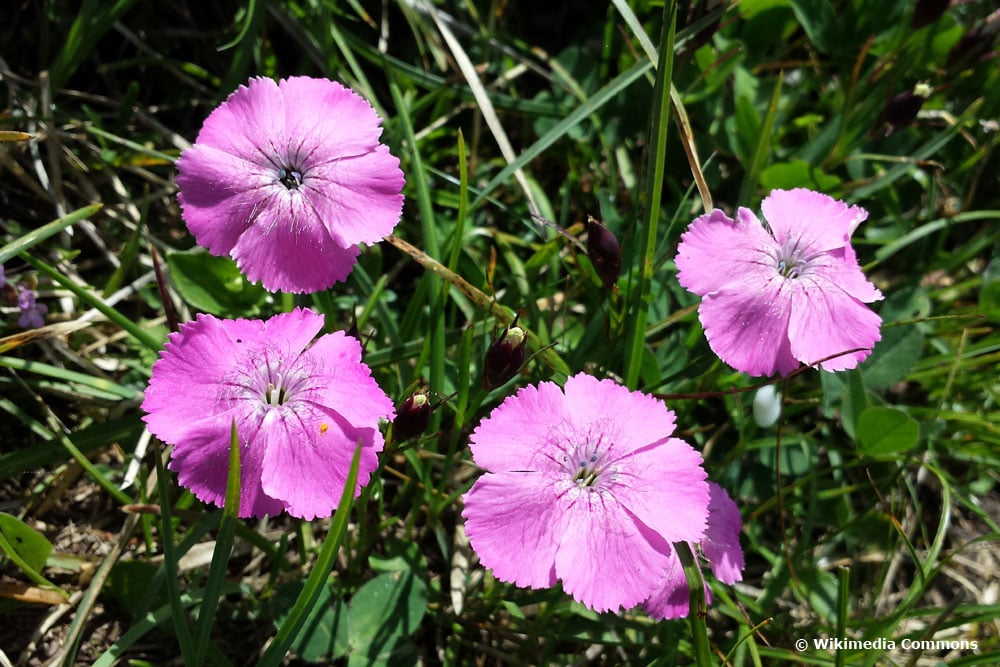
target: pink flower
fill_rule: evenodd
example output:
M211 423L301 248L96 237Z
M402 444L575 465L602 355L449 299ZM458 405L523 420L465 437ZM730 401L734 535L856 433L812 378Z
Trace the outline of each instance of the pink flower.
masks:
M345 279L355 264L359 243L374 243L391 233L401 216L404 178L397 160L379 140L381 121L374 109L359 95L331 80L294 76L276 83L268 78L252 78L207 117L194 145L177 160L179 199L187 225L199 244L218 256L231 255L250 281L260 281L266 289L300 293L319 291Z
M807 189L775 190L761 203L766 227L748 210L740 207L734 220L718 209L696 219L682 236L676 259L679 283L703 299L698 313L711 349L730 366L752 375L788 374L802 362L809 364L855 348L862 350L830 359L820 365L827 372L854 368L880 339L880 317L864 305L883 298L880 292L863 275L850 242L851 233L868 216L866 211Z
M531 588L551 587L560 579L566 592L597 612L631 607L647 599L662 582L672 561L671 541L700 542L705 532L710 494L700 454L682 440L670 437L674 429L674 414L658 399L630 390L611 381L580 374L569 378L562 389L550 382L524 388L501 404L473 431L470 444L475 463L486 471L464 497L465 529L480 560L500 580Z
M172 334L153 370L142 407L149 430L173 447L169 467L178 473L179 482L203 501L221 506L224 501L231 427L234 419L241 448L241 488L240 517L274 515L282 511L307 519L330 516L340 499L357 442L363 445L356 496L378 464L377 455L385 443L379 429L379 419L393 417L393 405L361 361L360 343L341 332L323 335L306 348L324 324L323 316L304 308L265 320L223 320L204 314Z
M709 481L710 493L708 524L704 537L696 544L688 544L696 558L700 554L707 560L714 575L721 583L732 584L741 580L744 566L744 558L739 542L741 527L741 515L735 503L721 487ZM673 619L687 616L689 608L689 588L682 565L675 552L664 583L643 605L651 617L658 619ZM707 601L712 600L706 584L705 591Z

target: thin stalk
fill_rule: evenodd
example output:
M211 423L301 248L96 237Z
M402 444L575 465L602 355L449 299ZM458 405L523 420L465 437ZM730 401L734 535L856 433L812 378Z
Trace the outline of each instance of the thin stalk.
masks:
M707 606L705 594L705 584L697 562L688 543L682 542L673 545L683 567L690 591L690 596L688 617L691 630L691 639L695 662L700 667L713 666L714 662L707 632L706 614Z

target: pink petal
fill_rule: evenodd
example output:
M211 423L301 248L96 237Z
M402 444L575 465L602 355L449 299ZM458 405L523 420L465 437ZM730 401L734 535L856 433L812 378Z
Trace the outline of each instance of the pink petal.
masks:
M840 251L832 251L809 262L812 266L811 271L822 275L829 282L838 287L849 295L864 303L869 303L883 299L883 294L865 276L857 262L855 253L851 245L847 245Z
M224 506L229 464L229 447L231 435L232 419L217 415L197 421L192 420L187 430L171 451L169 468L177 472L180 485L190 490L200 500L220 507ZM241 462L240 466L241 480L239 516L244 518L279 514L285 509L283 503L264 494L261 483L261 449L256 441L258 437L257 425L251 420L237 423L237 433L240 443Z
M285 143L285 102L277 84L271 79L259 77L250 79L246 86L241 86L207 117L195 143L214 147L257 164L265 164L275 152L275 147Z
M303 357L313 366L320 397L317 403L321 406L334 406L337 413L350 423L377 425L380 419L391 420L395 415L393 402L382 390L372 376L369 368L362 363L362 352L360 342L341 331L319 337Z
M514 395L508 397L485 419L477 427L470 436L470 448L476 465L491 472L536 470L548 470L546 456L548 452L545 446L552 434L552 426L567 420L564 405L564 396L557 384L542 381L538 386L528 386L521 389Z
M791 309L791 293L787 281L774 271L770 276L749 274L742 280L704 298L699 309L699 316L711 348L723 361L737 370L755 376L770 375L777 371L784 375L799 366L796 358L792 356L788 333L788 326Z
M327 79L299 76L281 80L278 84L283 98L285 110L285 127L289 141L288 157L294 161L301 160L311 166L332 160L364 154L375 148L382 132L380 118L372 106L360 95L338 83Z
M670 547L660 536L640 522L608 494L584 491L578 492L563 512L563 525L560 543L556 558L556 573L563 583L564 590L576 599L595 611L616 611L620 608L629 608L642 602L662 581L669 562Z
M299 307L288 312L276 314L264 322L260 342L270 344L280 340L282 349L290 356L295 355L303 351L323 328L325 321L323 315L309 309Z
M267 412L260 429L261 436L265 441L261 480L265 493L284 502L289 514L308 520L330 516L336 508L344 488L356 444L360 441L362 448L355 498L378 465L377 453L383 446L381 434L374 428L356 428L343 419L331 418L330 414L317 410L289 409L272 409Z
M648 395L632 391L610 379L600 380L584 373L580 373L567 379L563 389L565 393L565 410L578 433L594 433L594 437L608 440L606 451L613 458L625 456L641 448L665 441L675 429L675 415L660 400Z
M375 243L391 233L399 221L403 204L402 188L405 182L398 159L390 154L387 147L381 145L370 151L350 158L336 160L310 169L308 182L308 195L329 232L342 246L360 243Z
M352 270L359 251L356 247L343 248L332 239L313 212L296 196L291 198L295 203L285 202L282 207L271 205L259 212L254 225L242 234L232 252L232 256L250 281L260 281L265 288L272 291L280 290L295 293L319 291L343 280Z
M666 579L643 604L649 616L657 620L667 620L681 618L687 616L690 604L690 592L687 580L681 562L672 548L666 575ZM706 585L706 594L708 590Z
M848 243L851 235L858 225L867 218L867 212L860 207L847 205L824 194L805 189L775 190L761 203L761 212L779 243L785 243L787 239L802 239L801 245L806 245L814 252L841 248Z
M741 528L741 516L738 506L719 485L709 482L711 497L709 508L708 527L704 538L701 543L701 550L710 564L714 576L723 583L732 584L742 579L742 571L744 567L744 558L739 539Z
M869 355L874 344L881 339L880 326L881 318L866 306L844 292L820 275L815 273L801 277L793 283L788 331L792 354L804 363L810 364L838 353L857 348L863 348L858 352L838 356L820 364L823 370L834 371L854 368Z
M679 271L677 277L680 284L690 291L702 297L740 279L747 270L760 265L774 265L774 260L767 250L775 247L775 242L766 232L758 219L747 209L739 208L736 219L730 218L717 209L694 220L682 237L675 262Z
M479 478L464 497L465 528L471 544L484 567L491 569L498 579L524 587L543 588L555 585L555 555L563 529L554 487L540 474L527 472L519 473L488 473Z
M614 495L629 512L668 542L690 541L697 542L704 536L709 515L709 488L700 453L682 440L672 438L663 443L640 451L632 456L617 462L614 477Z
M215 255L224 256L229 253L243 232L252 225L260 212L267 209L274 194L275 179L258 166L207 145L196 144L181 155L177 163L178 173L175 179L179 189L178 197L186 224L198 243L207 248Z
M247 320L224 321L209 315L199 315L195 320L184 325L179 332L170 334L164 350L152 370L152 377L146 390L142 409L147 413L143 418L152 433L165 442L175 443L184 437L193 416L205 416L207 409L220 405L220 383L231 370L233 358L242 354L241 345L236 343L236 339L255 342L263 331L263 322ZM227 430L231 420L226 412L225 426ZM228 430L225 437L228 444Z

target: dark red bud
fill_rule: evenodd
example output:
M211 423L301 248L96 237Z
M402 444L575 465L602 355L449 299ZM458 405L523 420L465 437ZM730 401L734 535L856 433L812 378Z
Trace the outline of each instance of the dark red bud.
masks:
M938 20L945 12L949 8L950 0L917 0L912 18L911 25L914 30L916 30L931 24Z
M524 363L526 355L526 333L518 326L509 326L502 336L492 342L486 354L481 382L484 389L491 390L504 384L516 375L520 370Z
M601 221L589 216L587 227L587 255L606 289L614 290L621 272L621 247L616 236Z
M422 434L426 429L429 422L429 418L433 408L426 393L420 392L411 395L400 405L393 423L393 438L395 442L402 442Z
M923 104L927 98L923 95L918 94L913 90L908 90L894 96L887 104L883 112L884 122L895 128L908 126L914 121Z

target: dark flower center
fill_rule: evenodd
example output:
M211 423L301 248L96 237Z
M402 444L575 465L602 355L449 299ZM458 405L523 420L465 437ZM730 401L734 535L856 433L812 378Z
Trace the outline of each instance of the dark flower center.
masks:
M278 176L281 183L289 190L298 189L302 184L303 180L303 176L302 172L294 168L280 168L278 172Z

